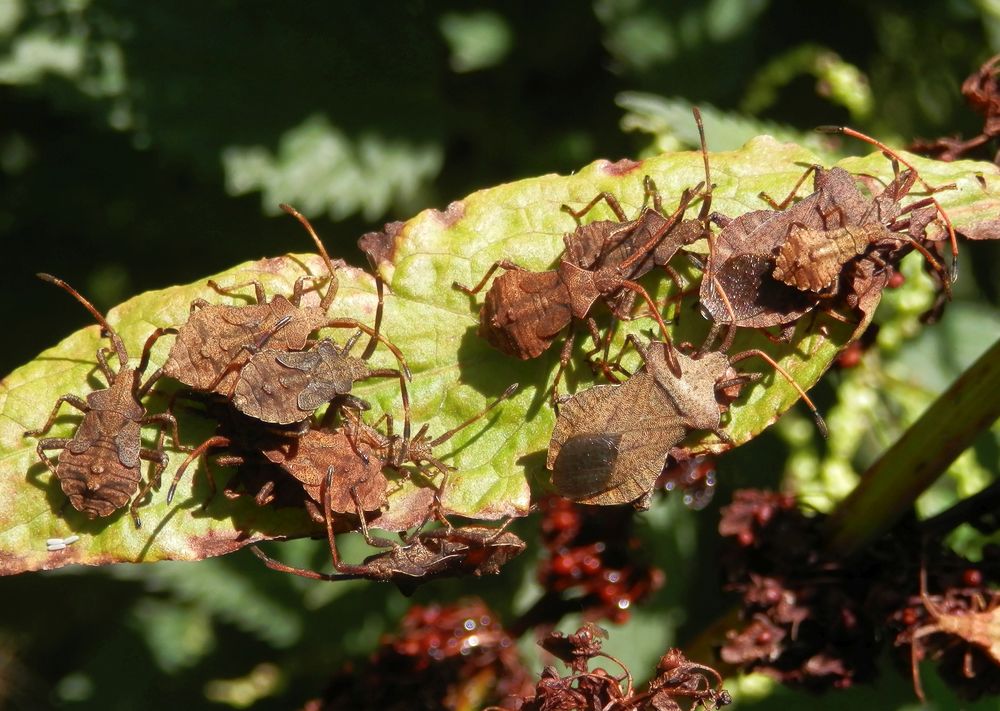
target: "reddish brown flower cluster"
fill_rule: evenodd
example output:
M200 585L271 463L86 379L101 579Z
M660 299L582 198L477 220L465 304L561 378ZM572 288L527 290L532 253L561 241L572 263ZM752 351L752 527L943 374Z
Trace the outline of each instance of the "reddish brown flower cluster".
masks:
M582 608L587 617L593 619L605 618L619 624L628 619L632 605L645 599L663 584L664 576L660 570L637 560L636 553L641 544L633 531L634 509L628 506L598 507L578 505L560 497L551 496L543 499L539 505L543 515L541 525L543 542L550 556L539 564L538 580L547 591L561 595L571 590L580 590L581 596L573 602L576 609Z
M912 673L915 691L923 699L918 663L927 658L936 660L938 674L962 697L973 700L983 695L1000 695L1000 592L988 588L987 581L1000 582L1000 547L987 545L981 562L975 564L949 551L935 551L935 558L926 562L920 576L924 581L919 592L908 586L897 589L900 599L894 609L886 615L887 626L901 665Z
M745 490L736 493L733 503L724 509L719 533L734 539L736 544L723 559L729 588L741 594L746 626L729 632L721 652L723 661L772 675L786 684L820 690L832 687L846 687L875 677L874 651L875 641L874 629L860 608L863 597L857 583L865 583L824 556L818 519L805 517L798 509L794 497L762 491Z
M805 517L791 496L747 489L736 493L733 503L724 509L719 533L735 540L723 560L729 588L742 595L744 626L729 632L721 652L723 660L749 670L762 671L790 685L816 690L845 687L874 678L877 653L883 640L891 639L907 669L912 669L916 693L922 697L917 666L919 659L937 658L942 677L966 699L1000 691L1000 593L989 588L1000 581L1000 548L987 548L978 565L938 545L920 544L924 536L910 524L844 562L823 552L822 531L825 516ZM924 577L930 593L919 586Z
M602 709L608 711L682 711L681 702L689 701L688 708L718 709L731 702L730 694L721 688L722 679L714 669L689 661L678 648L669 650L658 663L656 673L645 692L633 692L631 674L619 661L600 651L607 634L600 628L589 624L570 635L552 633L541 643L544 648L565 663L571 673L562 677L552 665L545 668L532 696L522 699L518 708L522 711L546 711L580 709ZM619 667L614 673L602 668L590 669L591 660L602 656Z
M523 695L531 687L527 674L520 661L514 641L482 601L471 599L449 606L414 606L408 611L397 634L383 639L368 665L360 670L348 666L334 677L323 698L308 702L305 711L322 711L338 709L441 709L480 708L513 695Z
M933 140L918 140L911 143L910 150L932 156L944 161L952 161L1000 136L1000 66L1000 55L995 55L964 81L961 91L970 107L985 118L983 129L979 135L965 141L957 136L940 138ZM1000 153L993 157L994 162L1000 163Z

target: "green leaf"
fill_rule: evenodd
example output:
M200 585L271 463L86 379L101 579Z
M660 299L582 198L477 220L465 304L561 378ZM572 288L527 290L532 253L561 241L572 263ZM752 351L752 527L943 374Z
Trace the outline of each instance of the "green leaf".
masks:
M543 176L477 192L443 211L428 210L388 231L380 269L389 287L383 333L403 351L414 375L410 393L414 425L428 423L433 438L481 410L515 381L520 391L486 417L439 446L436 454L458 470L451 476L443 500L451 512L493 520L527 513L531 481L536 490L545 487L544 457L555 418L547 398L558 360L558 344L537 360L522 362L491 349L476 333L481 293L475 301L451 287L453 281L473 285L494 261L506 257L530 269L546 269L555 263L574 221L558 208L565 203L579 208L604 189L617 196L628 215L636 215L643 201L643 175L654 177L668 210L682 192L704 179L699 154L670 153L638 163L598 161L572 176ZM74 334L7 377L0 385L0 571L11 573L76 563L146 562L164 559L197 559L226 553L258 540L318 533L302 511L256 507L250 500L230 501L219 495L202 511L208 488L201 475L184 479L172 506L159 491L140 510L145 525L136 531L125 512L91 522L65 504L65 497L34 454L35 439L22 437L25 430L39 426L60 394L84 395L102 385L95 375L95 351L106 344L93 325ZM784 196L815 156L803 148L761 136L735 152L712 154L713 209L731 217L764 206L757 193ZM812 386L846 343L854 327L821 315L803 319L791 344L776 345L755 332L742 332L730 353L753 347L767 351L804 389ZM184 324L193 298L231 304L201 282L143 294L113 309L108 316L135 357L152 329ZM937 195L960 228L968 228L998 214L1000 177L995 165L917 161L929 182L955 182L958 188ZM767 364L739 363L765 374L730 410L725 430L739 444L755 436L797 400L796 391ZM269 294L290 294L296 277L325 273L318 256L286 256L241 265L211 278L225 286L260 279ZM340 289L330 316L350 316L371 324L375 307L373 279L361 270L347 267L338 270ZM400 421L399 390L394 382L374 380L356 385L356 393L372 402L372 420L386 410ZM673 339L700 344L708 327L687 296ZM563 387L573 393L596 382L580 355L590 342L581 338ZM195 445L211 433L212 425L192 410L178 410L183 442ZM847 169L889 179L892 168L882 156L843 161ZM390 516L403 510L416 485L404 481L390 498ZM729 445L693 432L687 443L695 451L726 449ZM656 299L666 299L672 289L660 274L651 274L644 282ZM67 410L49 436L70 437L80 417ZM647 333L653 322L641 317L620 328L615 343L622 344L626 332ZM46 552L45 540L76 533L82 538L62 551ZM162 410L171 388L164 384L148 401L149 410ZM680 258L676 262L692 293L699 275ZM164 361L172 339L164 338L151 354L154 367ZM163 481L170 481L184 455L173 450ZM395 361L380 347L372 364L390 367ZM588 219L610 216L602 205ZM215 468L220 486L229 474Z

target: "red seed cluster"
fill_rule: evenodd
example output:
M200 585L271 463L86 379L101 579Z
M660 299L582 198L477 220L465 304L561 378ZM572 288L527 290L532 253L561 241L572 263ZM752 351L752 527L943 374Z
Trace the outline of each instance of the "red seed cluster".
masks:
M575 504L560 497L551 496L542 500L539 505L542 512L542 539L550 557L539 564L538 580L547 591L562 594L572 590L580 591L579 605L590 620L604 618L620 624L628 619L632 605L646 598L664 583L663 571L636 560L641 543L633 532L634 509L628 506L608 507L591 507Z
M565 663L571 673L562 677L552 665L545 668L532 696L522 698L515 707L522 711L549 711L583 709L600 709L604 711L680 711L684 708L718 709L732 702L730 696L721 686L723 680L713 668L689 661L679 649L670 649L662 657L645 692L633 690L631 673L616 659L600 651L607 632L594 625L588 623L574 634L550 633L540 645ZM599 667L590 670L591 662L600 657L614 664L611 670Z
M978 565L931 541L911 521L846 561L823 552L824 515L804 516L791 497L770 492L747 490L736 492L733 503L724 509L719 531L733 543L722 557L729 589L741 594L744 625L728 632L720 654L724 661L771 675L787 684L816 691L845 687L874 678L878 653L884 640L893 643L902 670L913 671L916 693L922 695L915 664L926 657L938 660L940 674L962 697L974 699L985 693L1000 693L1000 616L1000 594L992 588L1000 581L1000 547L987 547ZM921 590L920 580L926 578L926 590Z
M513 638L507 634L493 612L479 599L470 599L451 605L414 606L406 614L397 633L383 639L367 667L362 669L346 668L335 676L323 698L310 702L305 711L332 711L336 709L445 709L476 708L498 703L511 696L524 694L531 688L527 674L519 658Z
M857 578L834 561L824 558L819 518L807 518L798 509L792 496L762 491L747 490L736 492L733 503L723 510L720 533L734 542L723 561L729 588L742 596L745 625L728 633L720 654L725 662L769 674L787 684L816 690L848 687L874 678L877 642L874 627L863 609L864 570Z
M918 672L913 666L924 659L935 659L939 675L963 698L974 700L984 695L1000 695L1000 593L994 588L1000 580L1000 546L986 546L980 563L974 564L950 551L933 551L933 557L923 561L927 590L921 591L911 583L882 594L882 602L894 602L885 614L890 639L896 649L896 659L902 671L915 673L914 684L919 693L921 688Z
M678 491L682 494L685 505L694 510L702 510L712 501L715 492L716 478L715 457L703 455L680 459L670 455L663 472L657 481L656 486L668 492Z

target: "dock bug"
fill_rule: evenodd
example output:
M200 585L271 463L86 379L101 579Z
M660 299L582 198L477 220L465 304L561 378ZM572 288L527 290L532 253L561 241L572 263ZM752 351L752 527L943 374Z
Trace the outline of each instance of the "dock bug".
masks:
M177 444L177 422L169 413L147 415L142 400L159 377L155 373L142 382L154 337L147 340L138 367L130 366L128 352L120 336L93 305L63 280L47 274L38 274L40 278L65 290L84 306L101 326L111 343L111 350L97 349L97 363L110 387L91 392L85 399L69 394L59 397L45 423L39 428L26 431L24 437L40 437L51 429L64 402L85 413L72 438L41 437L36 446L37 455L58 480L73 507L91 518L109 516L132 500L130 511L137 528L142 524L136 509L150 487L158 483L160 474L169 460L163 449L165 430L169 427ZM143 447L141 432L147 424L159 427L159 434L154 448ZM134 497L142 478L139 464L144 460L152 463L147 483L138 496ZM61 450L57 465L45 453L51 450ZM118 370L114 370L107 359L112 354L118 359Z
M724 441L730 441L721 426L721 414L744 384L760 378L759 374L739 373L732 368L733 363L754 356L764 359L793 385L815 413L815 407L801 388L771 357L755 348L729 357L724 352L713 351L693 356L677 351L681 374L677 375L667 366L663 344L654 342L644 347L633 334L627 340L642 355L644 366L621 384L596 386L564 399L549 445L546 465L552 472L552 484L557 493L578 503L608 505L632 503L638 508L647 508L653 486L663 470L668 455L691 431L702 430L713 432Z

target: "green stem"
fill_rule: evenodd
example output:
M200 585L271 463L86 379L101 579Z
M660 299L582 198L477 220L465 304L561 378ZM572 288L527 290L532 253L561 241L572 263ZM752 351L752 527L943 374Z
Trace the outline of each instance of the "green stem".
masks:
M850 555L887 530L912 506L915 501L975 439L977 435L1000 417L1000 339L954 382L877 462L868 469L855 489L837 508L828 521L829 550L840 555Z

